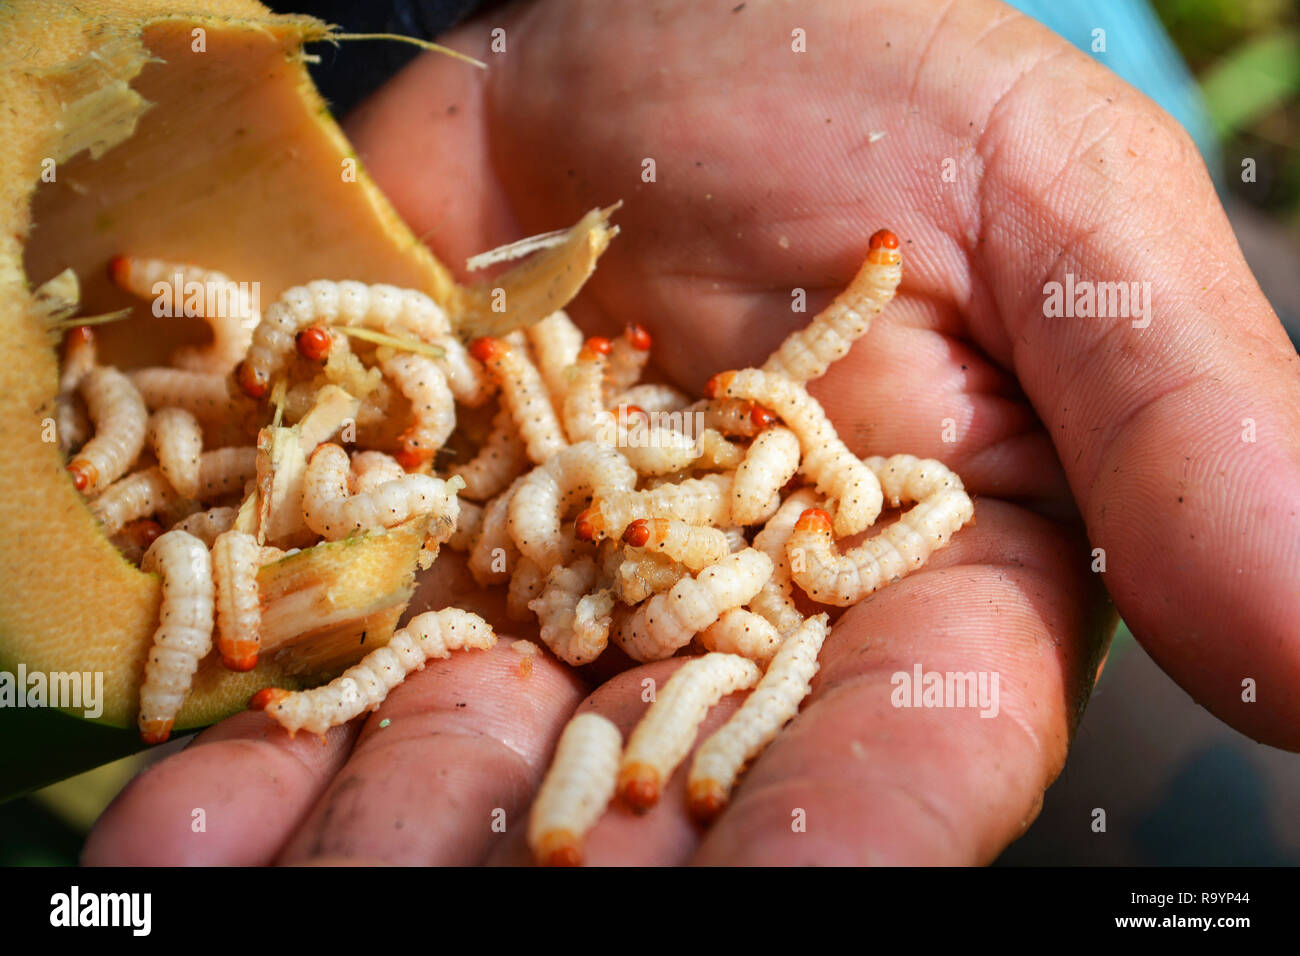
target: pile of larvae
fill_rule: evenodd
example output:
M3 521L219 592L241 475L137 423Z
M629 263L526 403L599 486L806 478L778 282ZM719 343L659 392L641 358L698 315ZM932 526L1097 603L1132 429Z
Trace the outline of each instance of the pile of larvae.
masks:
M644 329L631 325L619 339L586 338L562 310L525 329L463 345L442 308L419 291L347 281L317 281L287 290L261 315L243 301L207 319L213 341L175 350L168 365L123 371L98 363L90 328L72 328L64 347L58 422L72 480L109 537L128 557L163 578L160 619L140 693L139 727L146 742L165 741L200 661L214 649L231 670L253 668L259 651L258 567L294 550L425 519L429 554L443 544L465 552L477 583L506 587L510 617L538 621L541 639L557 658L577 667L595 661L611 641L635 661L654 661L699 648L659 691L627 741L606 717L584 712L566 726L530 816L528 841L540 863L578 864L584 836L615 796L641 812L652 805L691 749L708 709L729 693L752 691L735 715L696 750L688 777L689 810L703 823L720 813L741 773L795 714L807 693L830 628L828 614L804 615L793 593L796 584L811 602L846 607L918 568L974 515L960 478L938 461L905 455L860 459L846 447L806 385L844 355L893 297L903 273L897 237L881 229L852 284L805 328L790 335L762 366L717 373L699 401L666 384L639 383L652 345ZM265 688L251 700L290 732L320 733L377 708L391 689L430 659L494 645L494 631L480 616L454 607L418 615L330 684L302 692ZM222 274L161 260L118 257L110 270L118 286L144 297L172 279L239 288ZM434 460L457 431L458 410L491 408L497 406L484 438L438 476ZM894 523L846 551L837 541L869 530L885 506L911 505ZM269 433L293 423L297 431L292 455L268 456Z

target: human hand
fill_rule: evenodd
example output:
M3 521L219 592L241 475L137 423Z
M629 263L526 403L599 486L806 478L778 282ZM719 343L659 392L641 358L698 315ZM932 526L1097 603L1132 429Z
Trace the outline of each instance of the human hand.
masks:
M623 199L618 237L571 313L588 331L609 333L634 320L652 330L660 372L697 394L712 371L755 364L845 285L864 256L866 236L886 225L904 240L903 290L863 340L812 388L855 453L936 456L958 472L976 499L977 521L918 571L840 616L804 710L747 773L725 814L706 832L688 822L682 772L644 818L612 807L586 841L589 863L985 863L1025 830L1062 765L1114 623L1102 585L1151 655L1203 705L1256 740L1300 750L1300 362L1250 274L1190 139L1152 103L1046 30L995 2L829 3L795 9L750 0L739 10L695 4L534 3L465 26L444 41L490 63L487 75L438 56L418 60L356 114L349 129L367 166L406 219L445 262L575 220L585 209ZM262 714L238 714L138 779L103 817L86 848L87 862L251 863L341 859L417 863L522 862L523 819L563 724L584 699L629 732L642 711L641 680L663 681L681 661L577 674L546 656L522 679L517 655L504 646L434 664L395 690L374 716L331 732L326 745L290 739ZM891 674L924 670L999 674L999 712L891 707ZM1066 276L1097 282L1150 282L1151 319L1045 317L1043 284ZM431 588L458 599L454 564L442 558ZM207 809L208 834L190 833L191 808ZM506 28L507 54L488 51L493 26ZM808 289L808 314L790 312L792 289ZM736 709L730 699L715 708L702 735ZM806 30L808 53L790 50L794 28ZM1092 573L1092 547L1105 551L1105 573ZM1258 683L1258 702L1242 701L1245 679ZM655 159L656 182L642 182L643 159ZM506 833L493 831L494 810L505 811Z

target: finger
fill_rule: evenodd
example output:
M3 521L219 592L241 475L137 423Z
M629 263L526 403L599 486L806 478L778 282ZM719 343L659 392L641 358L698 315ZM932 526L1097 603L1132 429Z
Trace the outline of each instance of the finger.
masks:
M1187 136L1149 101L1085 58L1061 57L1030 71L991 118L985 133L989 162L981 182L987 216L973 263L989 281L1005 324L1006 353L1056 445L1094 544L1106 552L1105 581L1126 621L1159 663L1207 708L1258 740L1300 750L1300 509L1300 360L1249 272L1199 157ZM1057 316L1049 283L1058 282L1062 309L1068 283L1082 281L1071 305L1084 311L1083 290L1102 288L1107 318ZM1104 290L1102 283L1122 283L1130 302ZM990 336L985 345L994 352L1004 348Z
M305 734L292 741L264 714L244 711L201 733L186 749L152 767L131 782L102 815L88 837L81 861L88 865L140 866L213 865L267 865L274 857L345 759L356 733L355 725L332 729L323 746L317 738Z
M843 615L826 644L812 694L801 712L741 781L729 807L705 837L695 862L710 864L986 864L1025 829L1037 813L1043 793L1063 765L1069 739L1086 700L1104 641L1114 624L1100 611L1099 586L1079 565L1079 544L1042 518L994 500L978 500L976 527L964 529L927 569L895 583ZM925 674L985 674L986 699L973 695L972 705L915 707L896 706L902 674L912 678L919 666Z
M350 757L283 852L281 862L294 864L324 856L360 857L413 865L466 865L480 862L522 820L559 733L586 690L574 674L546 653L525 659L504 639L489 651L460 653L447 660L434 661L393 690L377 712L368 718Z
M687 793L685 772L677 773L668 781L657 804L644 814L634 813L615 798L584 840L583 865L658 866L678 865L688 861L698 842L698 831L685 812ZM601 685L582 704L578 712L592 710L611 720L619 728L625 743L652 702L654 694L686 661L676 658L631 668ZM490 862L499 865L525 865L533 861L523 826L492 854ZM695 741L697 745L727 720L741 704L744 694L735 694L723 699L710 710ZM681 766L689 767L689 755Z

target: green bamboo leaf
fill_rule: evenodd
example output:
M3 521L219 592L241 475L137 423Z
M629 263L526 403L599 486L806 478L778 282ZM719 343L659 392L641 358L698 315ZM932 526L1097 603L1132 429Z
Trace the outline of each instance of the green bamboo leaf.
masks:
M110 727L79 719L48 708L26 708L4 707L0 709L0 739L5 742L0 754L0 803L20 795L144 749L136 730Z
M1286 31L1250 40L1230 52L1203 77L1201 85L1208 109L1221 135L1228 136L1249 125L1284 101L1300 92L1300 31Z

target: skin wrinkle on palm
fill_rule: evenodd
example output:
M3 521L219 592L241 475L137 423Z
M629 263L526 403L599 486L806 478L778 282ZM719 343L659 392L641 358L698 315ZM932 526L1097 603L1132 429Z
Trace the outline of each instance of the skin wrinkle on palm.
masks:
M619 214L623 235L571 314L591 334L639 320L666 346L658 372L696 393L711 370L761 358L791 326L757 321L790 308L789 288L833 289L860 261L860 222L894 222L911 267L890 319L812 388L856 454L899 449L949 462L978 500L979 521L922 570L840 617L804 711L756 763L713 830L701 842L672 791L637 825L607 813L589 835L590 862L987 862L1020 833L1058 771L1106 642L1105 584L1151 654L1202 703L1255 738L1299 748L1297 705L1274 693L1246 707L1232 674L1295 683L1295 555L1300 391L1294 354L1239 255L1204 171L1183 135L1142 98L1041 29L984 2L961 4L936 32L929 1L891 16L889 45L828 7L799 12L820 67L785 60L787 22L759 77L718 62L719 34L681 17L657 26L636 9L619 10L621 35L646 38L682 96L728 81L727 112L693 112L704 126L665 126L671 104L635 95L646 65L626 49L592 42L581 4L502 11L506 31L535 39L493 62L484 32L468 28L447 42L490 62L490 79L464 77L446 64L421 58L356 115L351 131L368 166L418 234L436 226L435 254L450 263L626 188L647 149L658 154L661 180ZM455 752L392 746L344 774L364 781L457 759L476 815L506 715L536 727L524 773L535 787L561 727L590 688L539 654L531 679L547 690L525 706L515 694L487 695L457 718L467 682L488 676L488 655L421 675L396 690L377 716L425 721L462 719L482 745ZM162 804L184 805L238 758L234 742L262 725L234 719L139 782L104 818L86 850L91 861L188 851L139 839ZM1044 321L1039 289L1069 269L1082 276L1156 281L1156 318L1142 336L1094 321ZM960 711L891 709L889 675L922 660L928 670L1001 672L1005 721ZM320 794L347 760L352 730L333 730L314 779L296 787L282 814L260 824L262 862L302 826L297 846L320 845ZM628 670L594 688L591 704L627 733L642 710L642 679L666 680L677 661ZM447 834L460 818L445 801L424 809L399 799L389 808L438 831L413 850L424 863L466 858ZM936 197L937 170L918 176L918 160L960 155L973 127L978 161ZM432 87L458 109L412 126L406 116ZM1084 523L1051 520L1018 504L1036 497L1068 508L1072 491ZM474 859L520 862L523 836L512 828ZM864 148L847 133L865 106L888 136ZM555 111L590 74L610 77L579 112ZM461 171L493 169L479 203L463 203ZM1248 446L1222 410L1247 407L1262 439ZM381 849L378 819L355 822L350 845ZM863 70L873 83L823 88L816 77ZM733 28L755 43L755 6ZM1093 545L1107 552L1105 575L1087 569ZM807 811L808 832L790 832L791 806ZM1209 300L1198 291L1204 274L1224 276ZM938 422L959 421L957 442L943 443ZM706 737L728 716L725 700L702 730ZM401 149L377 147L390 130L402 129ZM926 125L907 125L914 103L925 103ZM1191 370L1213 357L1214 376L1196 379ZM454 137L454 157L434 147ZM228 852L259 853L252 840ZM1114 144L1144 144L1137 157Z

